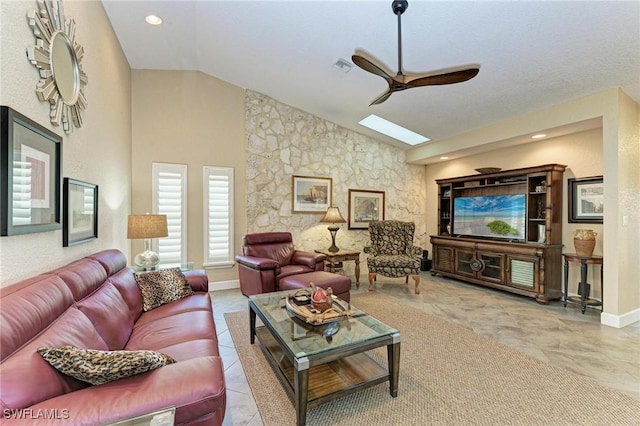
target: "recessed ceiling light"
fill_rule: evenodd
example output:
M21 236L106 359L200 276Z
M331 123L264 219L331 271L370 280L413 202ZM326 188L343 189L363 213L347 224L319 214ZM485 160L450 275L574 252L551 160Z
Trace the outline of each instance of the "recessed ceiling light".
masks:
M416 145L430 140L430 139L382 118L372 114L357 123L361 125L410 145Z
M158 25L162 24L163 20L159 16L152 14L145 16L145 20L148 24L153 25Z
M438 159L442 160L446 160L450 158L447 156L443 156Z
M547 136L547 135L542 133L540 134L536 134L530 137L533 139L539 139L543 138Z

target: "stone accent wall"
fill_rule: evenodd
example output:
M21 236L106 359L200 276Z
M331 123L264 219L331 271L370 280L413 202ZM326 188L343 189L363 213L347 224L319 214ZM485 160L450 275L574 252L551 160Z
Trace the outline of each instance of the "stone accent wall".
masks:
M415 244L425 248L427 240L425 227L426 204L425 166L406 164L404 151L342 127L253 91L246 90L247 182L247 232L291 231L297 247L311 251L317 248L328 248L331 243L329 231L320 214L292 212L292 175L333 178L333 203L348 221L348 189L385 191L385 219L414 221L416 225ZM336 241L337 247L361 250L370 242L368 230L349 230L346 222L337 233ZM366 281L366 254L361 255L361 283ZM353 261L345 264L347 274L353 274Z

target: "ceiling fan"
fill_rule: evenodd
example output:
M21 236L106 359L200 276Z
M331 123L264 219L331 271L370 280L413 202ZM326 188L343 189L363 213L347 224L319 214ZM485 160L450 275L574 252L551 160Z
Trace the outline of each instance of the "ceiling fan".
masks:
M394 13L398 18L398 70L395 76L390 75L379 66L375 64L370 60L360 55L356 54L352 55L352 61L362 69L385 79L389 86L388 90L372 102L370 106L382 103L388 99L392 93L412 88L433 85L442 85L458 83L469 80L477 75L479 71L480 65L476 64L438 70L420 74L407 75L403 74L402 61L401 26L401 16L406 10L408 6L408 1L404 0L396 0L392 2L392 9Z

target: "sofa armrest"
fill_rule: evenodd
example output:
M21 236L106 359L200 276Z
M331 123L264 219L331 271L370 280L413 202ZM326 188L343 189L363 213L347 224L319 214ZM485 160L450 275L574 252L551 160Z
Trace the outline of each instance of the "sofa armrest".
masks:
M364 253L373 255L374 256L378 255L376 249L372 246L365 246L363 250L364 252Z
M187 280L187 281L194 291L201 291L208 292L208 276L204 270L188 270L182 272Z
M326 255L319 253L296 250L292 257L291 264L304 265L310 268L315 269L316 264L322 262L326 259Z
M259 270L263 270L278 269L280 266L278 262L273 259L269 258L263 258L241 255L237 255L235 258L238 263L252 269Z
M29 407L36 413L40 410L52 410L57 409L57 413L66 417L66 423L60 420L60 424L88 425L105 424L172 406L176 407L176 424L187 424L191 421L208 416L213 417L208 424L221 425L226 403L226 389L221 357L215 356L207 356L182 361L159 368L153 371L64 394ZM34 424L32 418L29 422L15 424Z

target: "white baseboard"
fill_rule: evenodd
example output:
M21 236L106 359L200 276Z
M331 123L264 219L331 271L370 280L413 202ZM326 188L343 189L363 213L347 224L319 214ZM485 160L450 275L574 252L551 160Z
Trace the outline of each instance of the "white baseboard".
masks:
M210 282L208 284L208 290L211 291L227 290L230 289L240 288L239 281L240 280L228 280L230 281L226 281Z
M621 315L616 315L605 313L601 313L601 324L612 327L618 328L622 328L635 322L640 321L640 309L636 309Z

